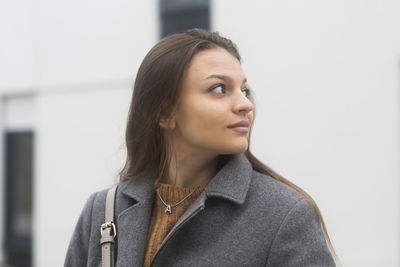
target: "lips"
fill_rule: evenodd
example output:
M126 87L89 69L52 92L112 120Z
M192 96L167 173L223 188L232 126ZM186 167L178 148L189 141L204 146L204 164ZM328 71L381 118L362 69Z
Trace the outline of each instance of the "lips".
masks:
M248 120L243 120L241 121L240 121L234 124L228 126L228 128L241 127L249 127L250 124Z

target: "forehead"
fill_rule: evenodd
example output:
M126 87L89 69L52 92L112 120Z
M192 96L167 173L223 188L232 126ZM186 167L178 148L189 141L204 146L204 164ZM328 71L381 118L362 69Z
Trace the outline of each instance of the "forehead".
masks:
M229 76L236 79L243 80L244 76L241 65L238 59L232 55L226 50L220 47L206 50L197 53L192 59L187 71L186 80L203 80L210 75L215 74Z

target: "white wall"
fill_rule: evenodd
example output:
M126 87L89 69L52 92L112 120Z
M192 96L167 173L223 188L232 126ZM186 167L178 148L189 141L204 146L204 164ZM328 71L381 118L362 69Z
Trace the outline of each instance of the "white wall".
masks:
M7 91L15 93L19 91L24 92L30 87L35 84L35 76L37 56L36 50L37 25L35 21L34 2L26 0L18 1L1 1L0 4L0 93Z
M268 165L309 193L319 206L335 249L344 266L399 266L400 237L399 164L399 104L400 16L400 2L375 0L363 1L284 1L238 1L218 0L213 2L212 28L219 31L236 42L243 56L243 64L251 86L255 89L258 107L252 141L253 152Z
M43 86L55 85L75 83L85 83L93 81L100 82L118 81L122 79L134 77L138 64L151 45L157 40L157 11L156 0L148 1L132 1L124 0L112 1L100 0L80 1L76 0L72 1L41 0L38 10L39 32L40 45L39 49L41 70L40 81Z
M38 9L40 65L38 99L38 116L36 152L35 217L34 258L35 266L61 266L76 222L85 202L91 193L108 187L116 180L117 174L124 162L124 136L125 126L134 78L142 58L158 38L157 9L156 1L132 1L122 0L110 2L106 1L58 1L42 0Z
M34 244L35 266L62 266L68 244L79 215L87 199L91 193L109 187L115 181L125 154L123 150L125 122L130 96L129 88L116 88L105 90L82 90L55 94L51 93L42 94L37 98L38 108L38 129L36 137L37 147L35 157L37 161L37 167L35 189L35 231Z
M37 119L35 126L34 229L34 266L62 266L68 244L75 224L86 200L92 192L108 187L116 178L117 173L124 163L124 135L126 118L134 79L138 67L145 54L158 39L158 13L157 0L147 1L136 1L120 0L111 2L107 1L58 1L42 0L34 2L24 0L16 2L5 2L0 4L0 96L15 96L28 93L35 94Z

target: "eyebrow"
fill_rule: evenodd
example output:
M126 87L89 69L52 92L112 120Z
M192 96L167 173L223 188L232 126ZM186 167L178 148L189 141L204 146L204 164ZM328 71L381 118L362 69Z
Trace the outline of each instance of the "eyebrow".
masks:
M220 79L225 81L229 79L229 77L223 75L211 74L213 75L210 75L205 79L209 79L214 78ZM247 82L247 78L244 78L243 82L241 83L243 84Z

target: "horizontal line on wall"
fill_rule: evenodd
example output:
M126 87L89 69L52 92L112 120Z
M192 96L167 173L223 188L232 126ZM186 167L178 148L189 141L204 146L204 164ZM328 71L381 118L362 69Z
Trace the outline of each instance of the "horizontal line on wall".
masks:
M18 87L6 89L0 89L0 96L5 98L10 97L29 95L44 94L58 94L71 93L106 90L127 89L133 88L133 79L122 79L120 80L113 80L94 82L71 83L57 84L39 86L25 87Z

